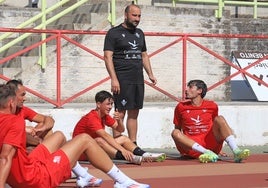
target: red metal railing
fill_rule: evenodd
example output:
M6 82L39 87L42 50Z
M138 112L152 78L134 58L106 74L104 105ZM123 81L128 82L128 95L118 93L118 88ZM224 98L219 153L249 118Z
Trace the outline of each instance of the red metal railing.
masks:
M211 90L228 81L241 73L253 79L264 86L268 88L268 83L249 73L247 70L252 67L258 64L268 58L268 55L258 60L244 68L241 68L235 65L227 59L225 58L194 40L193 38L240 38L263 39L268 39L268 35L258 35L260 36L253 35L211 34L192 34L172 33L150 32L145 32L145 36L158 36L174 37L177 38L166 45L160 48L149 54L149 57L152 57L167 49L176 44L182 42L182 94L181 98L179 98L159 87L151 84L145 80L145 84L146 84L161 93L176 101L180 101L180 99L184 97L186 83L187 73L186 64L187 66L187 43L190 43L205 51L219 60L232 67L238 71L217 82L210 86L207 90ZM51 35L44 40L27 47L24 49L8 56L0 60L0 64L4 64L10 60L27 52L43 44L56 39L56 52L57 62L56 70L57 68L56 85L56 100L51 99L34 90L30 88L26 87L27 91L40 98L58 107L62 107L64 104L69 103L78 97L109 80L109 76L102 79L82 90L70 97L62 101L61 92L61 38L71 43L85 51L102 60L103 60L103 56L78 42L67 36L67 34L88 35L104 35L107 33L104 31L85 31L63 30L47 30L25 29L4 28L0 28L0 32L27 33L45 33ZM0 79L7 80L11 79L1 74L0 75Z

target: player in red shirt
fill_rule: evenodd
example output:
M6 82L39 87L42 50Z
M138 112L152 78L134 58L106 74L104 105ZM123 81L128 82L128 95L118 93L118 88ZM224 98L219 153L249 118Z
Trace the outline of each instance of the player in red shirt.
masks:
M17 107L16 114L22 117L22 118L31 122L35 122L37 126L26 126L26 132L27 140L26 142L27 146L37 146L41 141L47 137L52 134L52 129L54 125L54 119L50 116L45 115L38 113L31 109L23 105L26 100L26 89L23 85L22 81L13 79L14 80L10 80L5 84L10 85L11 85L15 87L18 103Z
M234 158L235 162L240 162L248 157L250 153L248 149L242 150L237 146L236 142L231 129L223 116L218 115L218 106L215 102L203 99L205 96L207 91L207 87L205 83L201 80L192 80L187 84L186 95L186 101L180 102L176 107L174 113L174 118L173 122L176 128L172 132L172 137L175 143L177 148L181 154L195 158L199 158L200 162L204 163L211 162L216 162L218 159L218 155L222 148L223 142L226 141L229 146L234 154Z
M26 126L26 140L27 152L30 153L38 144L42 143L44 139L45 139L53 133L52 129L54 125L54 120L52 117L48 116L38 113L31 109L23 105L26 100L26 89L21 80L17 80L13 79L14 80L10 80L5 84L15 88L17 103L16 113L15 114L20 117L31 122L35 122L37 125L33 127L34 126ZM72 178L77 178L77 186L82 187L89 184L93 186L99 185L102 183L102 179L99 179L93 176L89 173L87 168L84 168L77 163L75 170L72 170ZM88 180L88 179L90 179L90 184Z
M106 173L116 182L114 188L137 187L144 188L151 187L148 185L138 183L127 176L114 165L108 156L88 134L82 134L67 142L65 137L62 132L57 131L47 138L40 144L28 155L26 151L26 140L25 123L24 119L19 116L15 115L17 103L16 93L15 92L14 87L7 85L0 85L0 169L0 188L4 188L7 182L11 187L30 188L53 188L58 186L63 182L70 177L71 172L71 168L75 170L79 156L84 152L92 165Z
M130 138L124 135L120 135L115 138L105 130L105 126L106 126L121 133L125 130L123 122L118 111L115 111L113 118L109 114L112 108L114 100L112 94L106 91L100 91L95 95L96 107L95 109L90 111L89 113L82 117L76 125L73 132L73 137L83 133L87 133L88 134L97 141L97 142L108 154L112 159L127 160L136 164L141 164L142 161L164 161L167 156L163 153L153 153L147 152L143 150L133 143ZM84 159L83 155L81 159Z

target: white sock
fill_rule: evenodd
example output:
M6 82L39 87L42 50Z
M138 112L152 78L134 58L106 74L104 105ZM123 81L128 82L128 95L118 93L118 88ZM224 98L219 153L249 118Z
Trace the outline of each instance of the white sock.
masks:
M231 149L233 151L237 149L238 149L238 147L235 141L235 139L233 135L229 135L231 136L228 136L225 140Z
M202 153L204 153L208 150L199 144L195 142L192 147L192 149L196 151Z
M76 164L72 169L72 170L77 177L83 177L81 178L91 179L93 176L92 175L88 173L88 171L84 168L77 162Z
M123 183L135 181L133 180L126 175L119 169L118 169L116 165L113 165L113 166L107 174L108 175L114 180L119 183L121 184Z

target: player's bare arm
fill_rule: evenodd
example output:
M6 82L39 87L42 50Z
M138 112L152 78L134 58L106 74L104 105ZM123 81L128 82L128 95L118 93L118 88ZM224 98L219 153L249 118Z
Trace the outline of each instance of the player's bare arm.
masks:
M53 128L55 120L54 122L54 119L52 117L43 115L41 114L37 114L33 119L33 121L37 123L37 126L36 124L35 129L36 135L42 138Z
M123 121L121 117L119 112L117 110L114 112L114 116L113 117L116 121L114 125L112 127L113 129L121 133L125 131L125 127L123 123Z
M5 184L10 171L10 170L12 163L12 159L15 154L16 150L16 148L8 144L3 144L0 155L0 188L5 188Z

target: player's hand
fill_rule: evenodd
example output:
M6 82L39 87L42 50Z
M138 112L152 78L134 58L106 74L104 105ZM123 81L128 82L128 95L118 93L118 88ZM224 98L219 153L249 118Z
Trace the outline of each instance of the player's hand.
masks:
M27 126L25 128L26 133L30 134L31 136L35 136L36 134L36 132L34 128L35 127Z
M39 128L34 128L35 131L37 136L42 137L42 136L47 130L48 129L44 126L43 126Z
M133 153L129 151L125 150L126 151L121 151L123 156L124 156L127 161L132 161L133 159Z
M116 108L113 115L113 117L116 121L120 120L120 114Z

